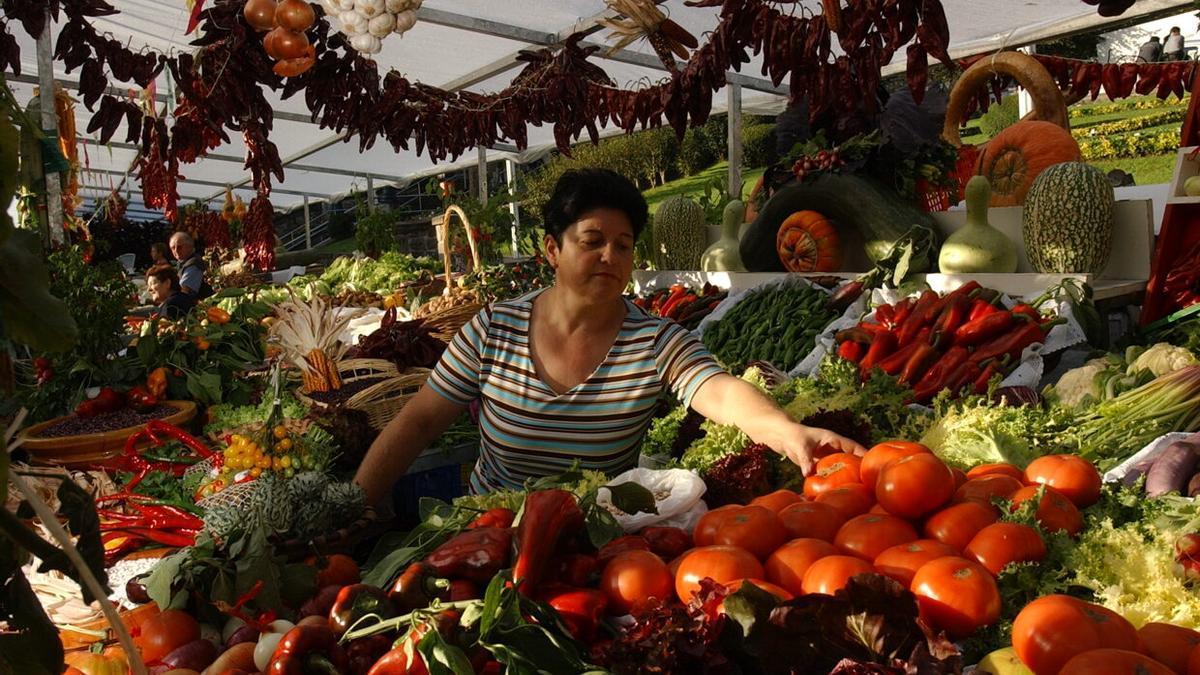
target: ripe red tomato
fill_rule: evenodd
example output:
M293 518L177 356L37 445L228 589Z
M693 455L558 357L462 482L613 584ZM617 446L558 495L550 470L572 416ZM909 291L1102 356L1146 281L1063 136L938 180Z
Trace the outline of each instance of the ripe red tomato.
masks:
M869 574L874 572L872 565L866 561L852 556L835 555L822 558L813 563L805 573L802 583L802 589L804 594L817 593L832 595L845 586L851 578L859 574Z
M696 546L707 546L713 544L716 532L727 518L731 517L734 511L743 507L735 504L725 506L709 511L699 519L694 530L693 537Z
M766 561L765 568L767 580L782 587L795 594L803 594L802 584L804 576L810 566L819 559L838 554L837 549L830 543L819 539L803 538L793 540L778 548Z
M1008 564L1016 562L1039 562L1046 554L1045 544L1039 533L1033 528L1022 524L1007 522L996 522L979 531L964 550L964 556L977 562L997 576Z
M1118 649L1102 648L1081 653L1071 658L1058 673L1062 675L1175 675L1175 671L1150 657L1131 651Z
M705 578L709 578L718 583L727 583L744 578L761 578L765 575L763 567L753 555L742 549L729 546L716 545L696 548L686 554L679 565L675 580L675 588L678 598L686 604L691 599L693 592L700 590L700 582Z
M980 501L986 504L991 504L993 498L1006 499L1023 487L1022 482L1008 475L989 475L969 480L955 491L953 502Z
M890 440L875 445L863 456L860 468L860 478L862 483L873 490L879 474L883 467L894 460L911 455L923 453L931 453L930 449L918 443L898 440Z
M674 591L674 579L665 562L652 552L639 550L630 550L617 554L605 567L601 578L600 589L604 591L609 600L609 606L618 615L628 614L635 606L651 599L668 600Z
M789 534L789 538L814 538L832 542L838 531L847 519L839 510L828 504L817 502L800 502L784 509L779 515L780 520Z
M1030 463L1025 471L1025 480L1027 484L1045 484L1056 489L1069 499L1079 508L1086 508L1099 500L1101 485L1101 476L1093 464L1087 460L1075 455L1049 455L1037 459Z
M847 519L866 513L875 505L873 491L860 483L844 485L827 491L817 497L816 502L828 504L834 507Z
M1075 536L1082 530L1084 522L1083 517L1078 508L1060 492L1048 486L1027 486L1014 493L1011 497L1012 505L1014 510L1026 501L1036 498L1040 490L1045 490L1039 502L1035 517L1043 529L1050 533L1064 531L1070 536Z
M780 489L768 494L760 496L752 500L749 505L755 505L762 506L776 513L778 513L792 504L799 503L802 499L801 495L786 489Z
M861 460L855 456L844 453L836 453L820 460L817 464L815 473L804 480L803 495L811 500L815 500L821 494L832 489L845 485L859 483L860 477L859 467Z
M1063 666L1077 654L1105 647L1135 651L1139 648L1139 639L1132 625L1122 617L1102 607L1065 595L1049 595L1036 599L1024 607L1013 622L1012 644L1018 659L1037 675L1057 675Z
M1200 633L1184 627L1163 623L1152 622L1144 625L1137 632L1143 646L1142 652L1179 674L1187 675L1189 656L1200 643Z
M971 501L952 505L937 512L926 520L923 531L926 537L948 545L961 552L978 532L998 519L998 515L994 507L977 502Z
M775 513L762 506L751 505L732 511L732 515L722 521L713 538L713 544L738 547L750 552L760 560L764 560L775 550L789 539L788 531Z
M158 614L146 621L141 627L141 633L135 642L145 662L151 662L160 660L176 648L200 638L200 626L195 618L181 610L169 609Z
M916 595L921 616L936 630L944 630L951 637L956 639L968 637L979 628L992 624L1000 617L1001 600L998 588L992 575L980 565L957 556L947 556L928 562L917 571L912 581L911 590Z
M901 544L916 541L919 537L915 529L906 521L897 517L880 514L867 514L850 519L838 532L833 542L840 552L859 557L870 562L886 549Z
M953 474L947 466L933 454L921 453L900 458L886 465L879 474L875 488L877 502L890 513L903 518L915 519L932 512L944 505L953 496L955 489Z
M935 540L925 539L890 547L879 554L874 561L874 567L880 574L895 579L906 588L910 588L915 572L928 562L947 556L957 557L960 553L951 547Z
M966 475L970 479L978 478L987 475L1008 475L1020 481L1024 482L1024 472L1017 466L1007 463L993 463L979 465L969 470Z

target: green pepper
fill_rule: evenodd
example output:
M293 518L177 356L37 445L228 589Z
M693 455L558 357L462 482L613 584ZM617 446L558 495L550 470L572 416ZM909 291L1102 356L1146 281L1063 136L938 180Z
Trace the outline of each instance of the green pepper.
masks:
M369 614L375 614L386 620L396 616L395 608L388 596L379 588L365 584L355 584L344 587L339 593L329 614L329 627L339 637L361 618Z

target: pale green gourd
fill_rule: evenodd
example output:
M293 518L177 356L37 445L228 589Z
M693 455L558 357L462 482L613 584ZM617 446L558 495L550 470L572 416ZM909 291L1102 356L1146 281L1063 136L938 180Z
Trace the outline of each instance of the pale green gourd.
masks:
M742 272L746 271L740 256L738 231L744 220L746 208L743 202L739 200L734 200L725 206L723 214L722 234L718 241L706 249L702 255L700 269L705 272Z
M939 268L942 273L1014 273L1018 264L1016 246L1010 238L989 224L987 217L991 188L986 177L978 175L971 178L966 187L965 196L967 213L965 226L949 236L942 246L939 256Z

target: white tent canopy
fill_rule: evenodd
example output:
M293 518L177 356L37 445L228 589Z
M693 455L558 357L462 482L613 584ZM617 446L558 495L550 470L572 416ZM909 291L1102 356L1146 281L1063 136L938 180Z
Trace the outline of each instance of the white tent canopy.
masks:
M523 0L517 3L488 0L426 0L415 27L403 36L390 36L376 58L383 73L394 68L411 80L445 88L487 93L505 88L523 65L514 60L519 50L551 44L581 28L591 27L598 16L615 16L601 0ZM377 187L476 163L475 153L437 165L413 152L396 153L383 141L361 154L356 139L344 144L338 134L309 122L301 94L285 102L270 93L277 115L271 136L285 165L286 178L271 192L274 205L285 209L298 205L306 197L318 200L365 187L368 175ZM1134 19L1187 11L1191 0L1140 0L1124 16L1106 20L1079 0L944 0L955 57L1026 44L1069 33L1113 25L1126 25ZM97 20L95 26L137 49L142 45L166 54L190 50L184 31L188 16L184 3L155 0L113 0L121 14ZM180 199L219 200L228 184L250 197L249 174L241 164L246 149L235 134L233 143L215 150L210 157L179 168L186 181L179 184ZM115 141L104 147L80 135L84 198L102 198L119 182L137 153L133 146ZM616 56L597 61L616 82L628 87L657 81L666 76L648 44L636 43ZM754 61L741 69L742 110L751 113L778 113L786 102L786 87L771 87ZM668 0L663 6L673 19L699 37L717 24L718 9L687 7L682 0ZM37 77L35 42L14 24L22 51L22 77L10 83L21 102L30 101ZM491 148L487 158L521 160L554 144L550 127L529 128L529 149L522 154L509 144ZM72 89L79 73L67 75L56 61L54 77ZM156 82L161 101L173 91L166 72ZM77 127L83 134L91 114L79 103ZM820 10L818 0L806 0L783 8ZM904 50L884 73L903 71ZM714 112L724 111L726 97L714 96ZM593 34L589 39L598 43L607 31Z

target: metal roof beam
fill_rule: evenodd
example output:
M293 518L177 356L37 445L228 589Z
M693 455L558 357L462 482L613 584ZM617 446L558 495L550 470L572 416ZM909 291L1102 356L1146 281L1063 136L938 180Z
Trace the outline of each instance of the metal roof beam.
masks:
M239 185L228 185L222 182L197 179L179 178L177 182L188 184L223 188L218 197L224 194L223 190L227 187L237 190L254 191L254 187ZM291 195L315 197L321 199L326 199L331 195L320 193L279 188L272 188L272 192ZM125 172L106 169L89 169L90 172L105 175L125 176ZM203 201L212 201L213 197Z

